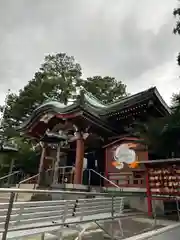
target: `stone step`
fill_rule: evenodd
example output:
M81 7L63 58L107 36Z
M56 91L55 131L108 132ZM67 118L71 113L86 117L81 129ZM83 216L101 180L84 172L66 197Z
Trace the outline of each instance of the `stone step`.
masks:
M19 184L16 184L16 188L23 189L34 189L34 184L28 184L24 183L26 184L20 184L20 187Z
M29 201L31 199L32 193L18 193L17 201ZM19 189L27 189L31 190L34 189L34 184L21 184L20 187L17 183L15 186L9 187L12 188L18 188L19 186ZM5 192L3 193L4 192L0 193L0 201L1 203L8 202L10 197L10 193Z
M18 196L17 201L29 201L31 198L33 194L31 193L18 193ZM20 187L19 188L20 189L24 189L33 190L35 186L33 185L35 184L22 184L19 186L17 183L16 188Z

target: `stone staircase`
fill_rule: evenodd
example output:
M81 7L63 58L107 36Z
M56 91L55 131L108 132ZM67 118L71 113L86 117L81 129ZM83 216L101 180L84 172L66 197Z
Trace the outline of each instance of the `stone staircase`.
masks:
M104 181L106 181L109 183L109 187L99 186L86 185L80 184L64 183L64 181L63 181L54 185L53 183L50 188L48 187L49 190L71 191L71 192L75 191L80 192L108 193L116 193L116 194L121 196L126 195L127 197L127 190L128 192L131 197L134 189L129 189L129 188L121 190L117 185L103 176L99 173L91 169L90 171L91 171L99 177ZM35 189L35 184L38 174L35 175L29 178L25 178L21 180L18 184L16 184L9 186L1 186L4 187L14 188L25 189ZM64 194L52 194L52 198L53 200L68 199L66 200L76 197L74 194L70 195ZM29 201L31 198L33 194L29 193L19 193L17 194L18 198L15 199L18 201ZM0 193L0 202L5 202L9 201L10 193ZM50 174L51 169L46 170L47 176L49 172ZM139 192L139 188L133 193ZM142 195L145 194L143 190ZM61 169L62 171L62 166Z

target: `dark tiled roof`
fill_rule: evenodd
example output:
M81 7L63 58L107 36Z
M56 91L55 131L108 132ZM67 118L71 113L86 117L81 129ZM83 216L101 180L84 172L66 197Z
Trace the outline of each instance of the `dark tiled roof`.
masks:
M100 119L103 117L104 121L108 115L112 112L117 112L136 104L146 100L149 100L153 98L156 98L161 106L163 107L166 114L170 114L170 110L166 103L164 101L156 88L157 87L154 87L149 89L130 96L125 97L111 104L106 105L97 99L91 94L85 91L84 90L81 97L82 98L77 100L73 103L69 105L65 105L56 101L50 101L46 102L35 109L30 117L19 129L23 129L28 127L31 123L36 121L45 114L47 113L58 114L71 114L75 112L81 111L85 111L92 115L93 116Z
M158 91L156 87L154 87L147 90L140 92L136 94L125 97L122 99L114 103L109 105L108 108L108 112L120 111L125 108L127 108L131 106L141 102L145 100L152 99L152 97L156 97L157 99L167 112L168 113L170 113L170 109L163 99L159 92Z

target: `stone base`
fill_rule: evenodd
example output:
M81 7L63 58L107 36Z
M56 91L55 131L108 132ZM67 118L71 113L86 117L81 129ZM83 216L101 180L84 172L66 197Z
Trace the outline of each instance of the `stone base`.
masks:
M33 195L32 196L30 200L31 201L49 201L53 200L51 195L45 194L37 193Z
M67 191L74 192L88 192L88 187L83 185L67 184L56 184L58 185L53 185L51 186L51 190ZM52 200L68 200L82 198L86 198L86 195L82 194L83 195L79 194L68 194L62 193L64 194L60 194L56 193L58 194L52 194Z
M52 199L52 198L51 194L43 193L36 193L32 195L30 201L51 201ZM38 186L37 189L42 190L51 190L49 188Z

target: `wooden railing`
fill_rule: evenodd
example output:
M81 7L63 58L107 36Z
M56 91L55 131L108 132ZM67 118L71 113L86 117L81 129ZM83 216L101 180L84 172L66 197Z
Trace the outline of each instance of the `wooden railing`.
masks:
M108 173L108 176L106 176L108 179L112 181L116 184L121 187L137 187L142 188L146 187L146 182L145 175L143 178L143 173L141 177L135 177L131 174L121 173ZM109 183L105 183L106 186Z
M108 177L105 173L99 173L96 171L92 169L86 169L86 176L87 180L83 184L85 185L94 186L94 185L102 187L104 186L107 187L112 186L112 183L117 186L122 188L123 187L128 187L145 188L146 186L146 178L140 175L139 177L134 177L132 173L108 173ZM74 174L74 169L71 165L66 167L59 167L58 172L59 170L58 179L58 183L61 184L68 183L73 184ZM19 189L21 184L29 183L34 184L34 189L36 188L37 182L37 181L39 174L37 174L33 176L25 179L23 181L19 182ZM48 169L45 174L45 178L48 179L51 184L53 183L53 178L52 173L53 175L53 169Z

